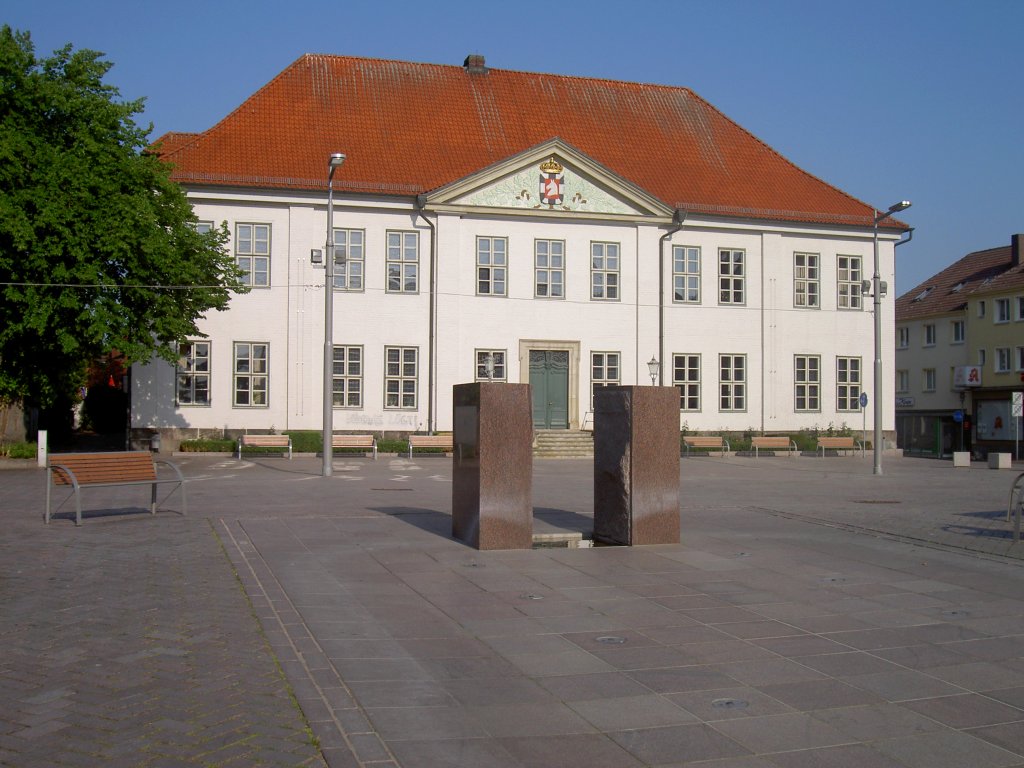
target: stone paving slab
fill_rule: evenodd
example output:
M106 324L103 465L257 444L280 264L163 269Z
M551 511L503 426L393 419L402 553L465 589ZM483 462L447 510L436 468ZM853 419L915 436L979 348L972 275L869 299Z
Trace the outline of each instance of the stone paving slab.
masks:
M318 460L181 459L189 483L191 517L88 514L81 530L62 520L41 526L41 472L11 471L0 482L0 516L8 523L0 553L0 573L34 568L32 576L3 582L0 598L17 619L0 637L23 647L14 662L5 658L1 686L12 686L17 712L0 703L0 765L87 764L98 742L109 765L239 764L363 766L916 766L1024 766L1024 573L999 511L1014 473L909 459L889 460L880 478L860 458L700 458L681 462L683 545L480 553L450 539L450 459L336 460L334 477L320 478ZM593 484L588 461L535 463L536 529L589 531ZM24 750L68 729L68 717L78 718L65 753ZM117 675L80 677L76 669L98 661ZM94 643L46 641L53 634L94 637ZM279 690L282 669L303 714ZM107 503L124 510L133 505L113 492ZM304 735L307 721L319 740L319 753ZM38 591L40 569L57 583ZM46 664L25 649L45 645Z

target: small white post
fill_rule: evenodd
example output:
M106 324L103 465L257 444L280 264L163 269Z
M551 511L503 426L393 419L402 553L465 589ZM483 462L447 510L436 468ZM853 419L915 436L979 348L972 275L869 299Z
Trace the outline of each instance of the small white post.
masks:
M37 434L37 465L42 468L45 468L47 464L47 454L48 450L47 441L47 430L39 430Z

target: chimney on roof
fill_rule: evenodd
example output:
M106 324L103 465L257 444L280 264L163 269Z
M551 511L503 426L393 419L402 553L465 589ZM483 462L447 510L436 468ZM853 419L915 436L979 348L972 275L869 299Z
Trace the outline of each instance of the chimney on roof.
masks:
M1021 242L1024 238L1024 234L1014 234L1011 238L1011 267L1016 267L1021 265Z
M468 74L485 74L489 71L485 65L485 59L483 55L477 54L470 54L465 58L463 66L464 66Z

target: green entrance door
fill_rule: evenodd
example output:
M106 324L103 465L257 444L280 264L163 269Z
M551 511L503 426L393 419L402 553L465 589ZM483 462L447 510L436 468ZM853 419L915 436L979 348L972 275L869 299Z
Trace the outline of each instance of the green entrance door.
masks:
M529 355L530 382L532 390L533 424L536 429L567 429L569 425L568 410L569 352L564 350L530 350Z

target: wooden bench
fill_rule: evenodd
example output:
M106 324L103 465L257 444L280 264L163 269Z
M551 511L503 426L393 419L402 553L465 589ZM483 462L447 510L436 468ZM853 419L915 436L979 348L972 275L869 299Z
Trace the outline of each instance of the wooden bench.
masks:
M841 436L839 437L819 437L817 441L816 452L820 452L821 457L825 457L825 450L834 450L838 451L845 450L859 450L863 456L865 447L861 441L857 441L851 436Z
M755 457L759 456L759 451L763 449L768 450L784 450L792 453L796 453L796 444L789 436L756 436L751 438L751 445L754 450Z
M334 434L332 437L332 448L336 449L341 448L348 448L363 449L372 452L374 461L377 457L377 445L375 436L371 434Z
M446 435L410 435L408 439L408 456L411 460L414 449L440 449L445 452L451 452L454 450L453 443L453 435L450 434Z
M181 494L181 509L183 516L188 511L183 476L177 466L167 461L154 459L151 453L144 451L127 451L125 452L67 453L50 454L47 461L46 506L44 521L48 525L51 515L52 489L57 486L71 486L71 494L58 506L56 512L73 495L76 507L75 524L81 525L82 518L81 489L87 487L101 487L147 485L151 487L150 512L155 515L157 506L157 485L173 483ZM158 478L156 465L164 465L173 470L175 478ZM176 488L171 488L168 495Z
M287 450L289 461L292 457L292 441L290 436L281 434L248 434L239 436L237 446L237 458L241 459L242 447L281 448Z
M706 449L710 451L715 450L721 451L723 456L730 451L730 446L728 440L723 436L694 436L689 435L683 437L683 441L685 449L685 453L688 457L692 449Z

